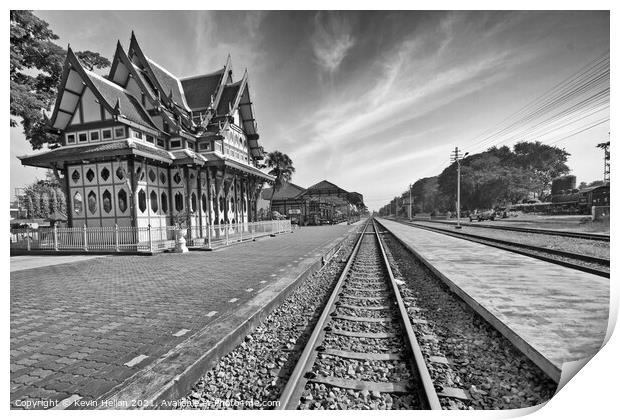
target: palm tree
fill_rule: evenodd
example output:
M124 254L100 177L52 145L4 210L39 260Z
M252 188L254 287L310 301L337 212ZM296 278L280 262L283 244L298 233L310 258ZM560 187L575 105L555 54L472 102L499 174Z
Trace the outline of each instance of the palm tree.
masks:
M295 170L293 163L289 156L279 151L275 151L268 153L265 162L266 167L271 168L269 174L275 177L272 193L269 207L272 220L273 218L272 203L275 192L281 188L283 184L290 181Z

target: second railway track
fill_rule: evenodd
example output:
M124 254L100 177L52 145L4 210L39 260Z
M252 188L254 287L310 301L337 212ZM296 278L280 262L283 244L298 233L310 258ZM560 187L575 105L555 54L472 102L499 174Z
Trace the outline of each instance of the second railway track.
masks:
M280 398L279 409L312 408L313 402L332 399L336 408L359 408L356 401L351 401L356 391L370 395L377 405L387 408L420 409L441 409L441 404L414 333L404 304L390 267L381 239L376 230L374 222L370 221L363 231L298 361Z
M503 222L497 222L500 224L495 226L477 223L465 222L460 222L464 226L471 226L477 228L482 228L486 229L510 231L535 234L556 236L572 238L585 239L595 241L610 242L610 235L606 234L598 233L566 231L554 229L531 228L508 225ZM425 222L452 226L456 226L454 222L439 220L425 220L419 219Z
M435 227L409 221L395 220L401 223L411 226L483 244L529 256L563 266L603 277L609 278L610 274L609 269L611 260L607 259L581 254L509 241L468 233L454 231L450 231L445 228Z

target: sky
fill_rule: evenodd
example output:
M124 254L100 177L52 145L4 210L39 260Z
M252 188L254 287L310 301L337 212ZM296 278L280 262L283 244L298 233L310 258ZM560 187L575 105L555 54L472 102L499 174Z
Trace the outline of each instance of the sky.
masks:
M161 11L109 11L95 12L38 11L34 14L47 21L63 46L70 44L74 50L93 50L111 59L118 39L126 49L133 29L146 55L180 78L218 70L231 54L235 80L240 79L246 67L262 146L268 151L279 150L291 156L296 170L292 181L305 188L326 178L346 190L361 192L369 209L380 208L418 179L439 174L448 163L454 146L475 154L482 134L516 111L609 50L609 12L515 12L474 12L424 11L359 12ZM595 145L609 139L609 121L563 140L561 129L542 139L570 152L568 164L580 183L602 179L603 153ZM22 166L16 156L33 153L19 128L11 128L11 190L44 176L44 171ZM588 118L592 121L610 115L608 106ZM507 138L499 145L510 145L519 140Z

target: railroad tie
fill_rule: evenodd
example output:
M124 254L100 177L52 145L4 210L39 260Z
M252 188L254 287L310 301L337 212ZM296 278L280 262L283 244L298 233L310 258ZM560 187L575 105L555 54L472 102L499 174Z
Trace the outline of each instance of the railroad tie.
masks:
M373 317L361 317L345 315L337 315L332 317L332 319L349 320L347 321L362 322L378 323L387 322L394 322L394 319L390 317L379 317L375 318Z
M385 305L381 306L360 306L344 304L337 304L337 307L342 308L344 308L356 310L388 310L394 308L394 306L389 306Z
M383 298L381 297L376 297L364 296L360 296L350 295L342 293L340 296L340 297L344 298L362 300L378 300Z
M362 332L354 332L336 329L329 331L330 332L337 335L360 338L370 338L383 339L394 338L398 335L394 333L386 333L380 332L376 333Z
M331 376L327 377L318 376L309 380L309 382L320 383L334 387L361 391L366 390L370 392L377 392L397 394L405 394L410 392L410 388L409 383L405 381L399 382L373 382L340 378Z
M367 292L384 293L386 294L390 292L390 290L384 287L382 288L357 288L345 286L342 290L348 291Z
M348 351L341 350L328 348L319 353L324 354L336 356L349 359L363 360L384 361L391 361L402 360L403 358L400 354L394 353L364 353Z

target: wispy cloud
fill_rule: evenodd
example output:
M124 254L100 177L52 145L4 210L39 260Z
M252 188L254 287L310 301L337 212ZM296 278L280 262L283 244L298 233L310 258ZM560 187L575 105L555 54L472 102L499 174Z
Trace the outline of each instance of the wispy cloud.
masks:
M321 68L331 73L337 70L349 51L355 44L355 38L352 33L352 27L347 18L335 12L317 12L315 19L315 31L312 38L312 46L317 61Z
M464 96L486 87L508 75L498 70L506 68L513 59L507 52L491 52L484 56L460 65L442 69L440 60L436 60L436 65L424 72L420 72L421 66L417 66L418 60L404 57L415 57L416 42L408 42L401 45L400 51L377 77L376 84L362 92L358 91L348 92L347 97L340 97L330 106L323 107L305 121L310 131L314 132L316 140L303 146L298 153L303 156L314 153L329 144L343 145L350 142L359 142L360 138L369 137L388 130L410 120L422 117Z
M312 171L313 178L326 177L347 185L366 179L372 183L372 175L389 169L393 177L396 170L404 178L413 176L408 169L415 165L418 171L428 171L427 166L436 166L436 162L428 158L446 151L455 139L452 119L454 103L470 95L482 92L514 76L517 68L539 56L540 50L515 45L500 47L491 42L474 49L469 46L464 54L464 44L472 42L469 32L466 40L462 34L470 30L471 23L462 17L447 14L431 32L413 32L391 45L389 49L381 49L369 58L367 66L338 80L338 85L323 86L320 107L314 108L295 126L286 131L288 147L295 161L317 162ZM365 41L360 33L355 32L360 44ZM446 108L446 118L438 117Z
M265 12L257 11L247 11L241 20L242 25L235 25L236 34L234 38L227 35L227 21L224 16L224 12L202 11L195 14L193 23L194 31L194 56L197 60L190 63L192 68L201 68L205 72L217 69L224 65L228 53L232 56L233 67L236 77L240 77L245 67L255 73L260 71L262 66L260 42L261 42L260 26L265 16ZM235 17L235 22L239 19Z
M251 40L261 35L259 31L260 26L266 16L266 12L262 11L255 11L247 11L245 15L244 23L248 31L248 35Z

